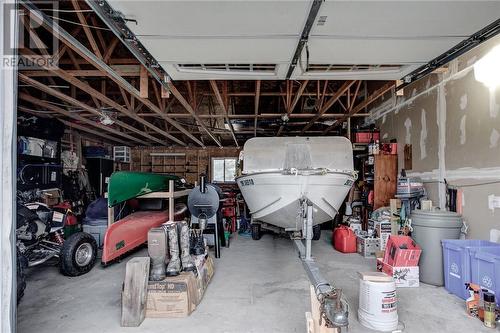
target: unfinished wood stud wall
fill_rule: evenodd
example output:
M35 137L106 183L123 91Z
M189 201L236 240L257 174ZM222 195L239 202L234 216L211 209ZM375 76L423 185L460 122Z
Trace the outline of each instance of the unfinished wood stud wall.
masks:
M211 147L203 149L201 148L177 148L155 147L134 147L131 151L131 170L134 171L175 174L186 179L190 183L197 181L200 174L205 173L211 178L211 157L238 157L241 149L237 148L225 148ZM160 153L173 154L170 156L151 156L151 153Z

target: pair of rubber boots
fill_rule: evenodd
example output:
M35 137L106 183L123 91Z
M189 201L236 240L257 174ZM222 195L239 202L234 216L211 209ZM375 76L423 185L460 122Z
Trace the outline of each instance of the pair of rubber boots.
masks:
M167 276L177 276L181 271L197 271L190 254L190 231L187 221L180 221L178 222L167 222L162 227L156 228L152 228L148 233L148 252L151 259L151 265L150 280L157 281L163 280ZM168 260L168 266L166 264Z

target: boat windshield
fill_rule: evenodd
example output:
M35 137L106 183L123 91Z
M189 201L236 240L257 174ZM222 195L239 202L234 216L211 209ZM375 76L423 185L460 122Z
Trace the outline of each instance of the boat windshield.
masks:
M343 137L274 137L272 138L253 138L247 141L244 146L243 171L244 174L259 172L282 170L283 171L295 169L298 170L306 170L323 169L335 171L353 171L352 147L351 142L347 139Z

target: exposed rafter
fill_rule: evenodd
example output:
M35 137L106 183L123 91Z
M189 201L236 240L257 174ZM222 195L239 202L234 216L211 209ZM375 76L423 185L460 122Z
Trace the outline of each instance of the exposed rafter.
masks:
M236 147L239 147L239 144L236 138L233 126L228 116L228 111L226 103L225 103L217 85L217 81L211 80L210 83L211 87L218 102L220 107L222 108L225 120L228 125L229 128L232 136L235 143Z
M291 114L290 117L292 119L308 119L316 117L318 113L301 113L299 114ZM271 113L262 113L256 116L259 119L274 119L281 118L283 114ZM227 116L231 119L254 119L256 115L252 114L231 114ZM345 113L330 113L324 114L319 118L326 119L341 118L345 116ZM208 119L225 118L225 115L221 114L204 114L199 116L199 118L204 119ZM169 115L173 118L193 118L189 113L170 113ZM139 115L143 117L160 117L156 114L152 113L140 113ZM359 113L350 117L365 117L369 115L368 113Z
M42 67L37 70L19 69L25 77L34 79L35 85L21 80L20 91L48 103L46 107L21 99L20 110L27 106L26 111L43 116L57 117L69 124L80 126L83 133L89 129L109 137L99 136L104 140L117 139L133 145L151 144L164 146L196 144L202 146L237 146L252 136L295 135L320 135L327 132L323 120L337 120L332 128L347 118L356 117L354 124L362 117L366 116L366 105L360 109L360 101L372 94L375 87L381 87L384 83L372 82L363 86L363 81L327 80L257 80L209 80L171 81L167 74L155 77L151 70L158 72L160 67L153 58L140 58L132 52L127 44L133 42L133 36L127 35L108 28L114 22L104 21L100 13L88 11L88 4L93 9L100 1L76 2L84 15L77 15L72 6L77 0L73 0L61 6L60 20L51 20L49 9L39 9L29 0L19 3L36 14L31 16L35 23L23 26L36 44L36 48L20 48L20 54L30 57L46 56L47 51L40 47L44 44L51 45L51 36L38 28L37 23L61 41L58 49L52 50L60 67ZM112 118L118 120L113 125L105 126L99 123L99 116L108 111L114 111ZM36 85L45 85L52 89L49 93ZM308 5L312 7L320 2L312 0ZM88 135L99 139L95 133L87 131ZM69 20L79 24L76 30ZM74 102L80 102L84 106L77 106ZM88 26L83 30L82 21Z
M335 122L322 132L323 135L325 135L331 130L335 127L343 122L346 118L351 116L359 112L375 101L383 95L395 87L395 82L391 82L386 84L374 92L369 96L362 102L355 107L344 117L335 121Z
M292 102L291 99L292 85L288 83L291 81L287 81L287 112L287 115L288 119L291 113L292 113L301 97L309 81L310 80L304 80L301 84ZM280 136L284 128L284 125L281 125L278 131L277 136Z
M82 109L91 113L97 116L101 116L102 114L100 111L78 100L45 85L33 79L27 77L20 73L19 76L19 80L36 88L41 91L60 99L76 107L82 108ZM163 141L160 140L142 131L136 129L135 127L123 122L124 121L116 120L115 123L119 126L130 130L139 135L147 138L150 140L163 144ZM134 141L143 142L143 140L137 138L130 138L134 140Z
M143 142L143 141L118 130L95 122L81 116L75 113L68 111L50 103L47 101L39 99L25 93L20 93L19 96L20 99L35 105L43 107L48 110L58 113L67 117L86 124L95 128L98 128L105 132L116 135L135 142L139 143ZM114 140L124 144L130 145L130 143L119 139Z
M346 81L332 97L323 105L314 118L310 120L308 124L302 129L301 134L305 133L322 115L326 112L338 101L340 97L344 95L345 93L356 81Z
M256 84L255 95L254 108L254 112L255 116L254 119L254 137L258 136L257 135L257 124L259 112L259 106L261 90L261 81L257 79Z
M147 127L162 135L175 142L181 145L185 145L185 143L161 129L147 121L143 119L136 114L136 110L131 110L124 107L88 85L88 83L82 81L70 75L61 69L52 69L48 68L47 70L51 72L87 93L91 96L93 100L97 99L107 105L126 115ZM166 144L160 140L154 140L159 143ZM96 103L99 108L98 103Z
M155 105L148 99L142 98L140 96L140 92L127 81L83 45L49 17L42 12L31 3L29 2L24 2L21 4L34 13L33 17L38 23L52 33L62 42L102 72L119 86L132 95L137 98L152 111L160 115L172 125L178 129L192 140L201 146L204 146L202 142L195 137L187 130L177 122L166 115Z
M169 88L171 92L181 104L193 117L199 124L202 128L212 139L219 147L222 147L222 144L220 142L204 124L201 120L196 114L193 108L172 83L169 83Z
M75 10L77 16L83 29L89 43L94 53L97 57L102 58L102 55L89 27L89 24L86 19L84 14L83 13L79 3L79 0L72 0L72 3Z

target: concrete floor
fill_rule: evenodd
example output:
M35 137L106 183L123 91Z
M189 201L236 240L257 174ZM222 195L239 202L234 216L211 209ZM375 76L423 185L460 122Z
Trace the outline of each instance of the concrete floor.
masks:
M242 237L234 237L228 249L224 248L220 259L216 260L216 269L214 277L205 294L203 301L190 317L179 319L146 319L140 327L124 329L120 327L120 294L126 259L105 269L97 266L86 276L71 278L60 275L56 267L44 266L30 271L25 295L18 308L18 332L24 333L63 332L202 332L306 332L304 312L310 311L308 281L290 240L264 235L260 242ZM463 300L447 293L445 289L422 284L419 288L398 289L399 303L398 307L399 319L406 327L404 332L491 332L479 320L467 317L464 312ZM358 271L375 270L375 259L366 259L356 254L344 255L332 249L329 236L324 232L321 240L313 243L313 252L327 278L343 290L351 306L349 333L371 332L357 322L358 292ZM132 255L145 256L145 248Z

